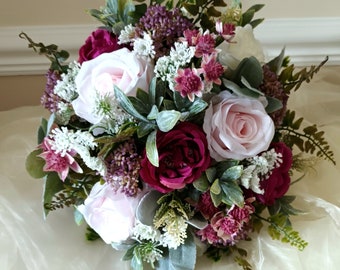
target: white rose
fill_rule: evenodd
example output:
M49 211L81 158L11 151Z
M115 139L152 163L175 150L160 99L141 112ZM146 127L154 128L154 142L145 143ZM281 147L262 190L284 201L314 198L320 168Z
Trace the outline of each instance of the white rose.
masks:
M222 50L219 54L219 60L223 66L227 66L233 69L235 69L238 65L242 59L253 56L261 63L265 62L265 57L261 43L256 39L254 35L252 26L249 24L243 27L237 26L235 30L235 35L230 43L224 41L218 48Z
M129 197L120 192L115 192L110 184L106 183L102 184L98 181L93 187L88 197L83 204L77 207L78 211L82 214L88 225L98 233L105 243L109 244L116 243L121 243L129 239L131 235L131 231L135 224L135 211L142 195L134 197Z
M123 48L109 53L104 53L97 57L91 60L83 62L80 70L75 80L76 85L79 96L72 102L75 114L93 124L98 124L101 120L103 116L96 114L96 109L98 98L108 96L114 99L114 85L118 86L126 95L134 95L138 87L146 91L148 91L150 81L153 74L153 68L149 61L145 58L138 57L137 55L126 48Z

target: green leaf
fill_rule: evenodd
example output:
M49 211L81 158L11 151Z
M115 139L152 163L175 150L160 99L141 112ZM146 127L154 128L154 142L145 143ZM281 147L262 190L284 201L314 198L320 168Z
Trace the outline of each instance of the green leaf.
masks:
M154 130L155 130L155 125L151 123L145 122L140 122L138 125L137 134L138 138L141 138L147 135Z
M74 211L74 217L75 223L79 226L83 223L84 219L83 215L79 212L77 208L75 208Z
M114 88L115 96L121 107L128 113L132 116L141 121L148 122L148 120L136 110L131 102L125 94L115 85Z
M241 84L241 79L243 76L246 80L253 88L258 89L260 85L263 81L263 72L261 63L254 57L252 55L251 57L245 58L242 60L234 72L233 71L233 76L231 80L235 82L237 84Z
M152 226L153 225L153 221L156 211L159 207L157 201L161 198L163 194L155 190L151 190L151 191L144 195L139 202L136 209L136 216L138 220L142 223L146 225Z
M208 168L205 172L205 173L209 182L211 183L216 179L216 175L217 169L215 167L212 167Z
M209 186L209 182L206 175L204 174L202 174L200 178L199 178L193 182L193 186L198 190L202 192L204 192L208 190L210 185Z
M48 123L47 121L44 117L43 119L42 117L40 126L38 130L37 140L38 144L41 144L43 140L46 136L48 131L48 127L47 129Z
M235 181L241 177L243 170L243 166L241 165L237 165L239 166L234 166L229 168L224 172L220 178L221 181Z
M156 105L153 105L151 110L147 117L148 120L156 120L158 116L159 112L159 111Z
M283 62L285 57L285 48L283 48L278 56L273 59L267 63L267 64L272 72L273 71L277 75L282 67Z
M239 85L234 82L230 80L222 79L223 83L226 88L230 90L235 94L239 96L244 96L254 98L259 98L259 94L255 92L250 90L250 89L244 87L240 87Z
M44 206L46 205L50 205L52 202L53 197L60 191L64 189L62 180L59 177L57 173L53 172L47 174L45 179L44 188L43 200ZM44 207L44 214L45 218L46 218L50 210Z
M176 124L180 118L181 117L181 113L177 111L173 110L169 111L165 110L167 111L163 111L159 112L159 113L156 120L158 126L161 131L166 132L170 131Z
M217 207L221 204L222 200L222 193L217 194L213 193L210 191L211 198L215 207Z
M157 147L156 143L156 139L157 131L155 130L148 135L146 143L146 152L148 159L153 166L158 167L159 165L159 159Z
M219 179L216 179L213 183L210 189L210 192L217 195L221 193L221 188Z
M272 113L278 110L282 109L283 105L281 101L278 99L272 97L266 96L266 98L268 102L268 104L265 109L268 114Z
M26 169L26 170L30 175L32 177L38 179L42 178L48 173L44 171L43 168L45 164L45 160L42 158L38 156L38 155L42 153L42 151L41 149L37 149L33 151L26 157L25 165Z
M221 182L220 185L223 191L222 198L222 202L227 203L225 204L231 205L235 204L240 207L243 207L244 203L244 200L243 193L240 187L234 182Z
M192 270L195 268L196 260L196 245L194 241L194 237L189 232L188 234L184 244L180 245L177 249L169 249L169 262L173 265L171 269L182 270Z

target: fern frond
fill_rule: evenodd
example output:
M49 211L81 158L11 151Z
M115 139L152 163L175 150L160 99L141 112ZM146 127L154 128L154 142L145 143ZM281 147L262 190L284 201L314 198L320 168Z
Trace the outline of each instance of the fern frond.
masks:
M301 124L304 118L300 118L297 120L295 120L295 112L288 110L281 126L277 129L281 136L281 139L291 148L295 145L303 152L312 154L330 161L335 165L336 163L334 158L334 154L324 136L324 132L319 130L315 124L310 126L304 127L301 131Z
M317 66L313 66L315 65L310 66L308 70L307 67L306 67L295 73L294 74L295 68L293 64L286 67L282 70L279 76L279 81L281 82L286 93L289 94L292 89L295 91L299 89L303 82L305 82L309 83L313 77L321 68L328 60L328 56Z

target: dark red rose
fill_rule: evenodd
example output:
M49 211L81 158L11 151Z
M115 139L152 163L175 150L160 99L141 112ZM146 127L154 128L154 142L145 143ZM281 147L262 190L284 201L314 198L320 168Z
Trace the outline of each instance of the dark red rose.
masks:
M176 189L181 189L195 180L200 177L201 173L207 169L210 163L210 157L207 145L206 137L201 128L194 124L187 122L183 122L174 127L172 130L166 133L158 131L157 136L157 147L159 154L159 167L153 166L149 161L145 152L142 159L140 174L141 178L153 188L163 193L166 193Z
M282 157L282 162L279 167L275 168L272 172L268 179L265 179L260 182L260 187L264 190L264 194L256 194L257 199L262 203L266 205L270 205L274 204L275 200L281 197L288 191L290 185L291 179L290 181L289 171L291 167L292 163L292 152L290 148L280 141L279 143L273 143L271 148L274 148L276 153L281 153Z
M92 32L90 36L86 39L85 43L79 50L79 58L77 62L82 63L85 61L90 60L95 58L103 53L113 52L125 46L118 45L118 37L114 34L105 29L97 29L96 31Z

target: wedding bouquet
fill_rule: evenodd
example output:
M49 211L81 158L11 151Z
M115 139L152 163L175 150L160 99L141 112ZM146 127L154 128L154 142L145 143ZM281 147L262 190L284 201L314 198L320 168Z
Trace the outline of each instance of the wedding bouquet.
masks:
M319 157L335 162L332 152L321 131L314 125L308 126L287 107L287 101L303 82L309 82L327 60L317 65L297 71L283 50L273 59L267 60L260 43L254 36L253 29L264 20L253 17L264 5L255 5L244 11L239 0L228 4L223 0L152 0L148 1L108 0L103 8L88 11L103 24L93 31L80 48L78 59L67 63L68 53L53 44L48 46L35 42L25 33L20 34L34 50L50 59L51 65L47 73L46 89L41 98L42 105L51 112L49 120L43 118L38 133L38 147L27 157L26 168L32 177L44 179L44 214L65 207L73 207L76 224L86 223L88 227L86 235L91 240L100 238L115 249L126 250L123 260L131 260L132 269L142 269L146 263L157 269L194 269L197 256L201 252L216 261L224 254L231 255L244 270L252 268L246 259L247 251L237 246L240 242L250 240L262 229L267 229L272 238L286 242L303 251L307 244L292 227L289 217L302 213L292 206L294 196L286 194L291 185L302 178L304 172Z

